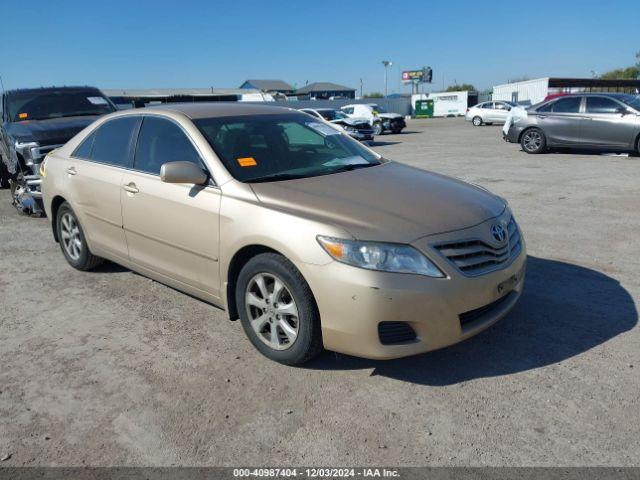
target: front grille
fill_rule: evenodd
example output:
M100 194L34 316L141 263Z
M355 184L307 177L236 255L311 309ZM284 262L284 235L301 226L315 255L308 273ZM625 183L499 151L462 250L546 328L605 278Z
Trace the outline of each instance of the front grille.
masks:
M508 262L512 259L518 256L522 248L520 234L517 225L512 217L507 225L508 239L504 246L496 248L480 240L472 240L440 244L433 247L437 250L454 264L459 270L468 275L480 275L497 269Z
M512 292L493 302L479 308L465 312L459 315L460 322L463 327L479 319L484 315L496 310L510 299L516 292Z
M408 323L402 322L382 322L378 324L378 331L380 342L384 345L397 344L411 342L416 340L416 333Z
M360 131L372 131L372 129L369 123L359 123L352 126L354 127L354 128Z

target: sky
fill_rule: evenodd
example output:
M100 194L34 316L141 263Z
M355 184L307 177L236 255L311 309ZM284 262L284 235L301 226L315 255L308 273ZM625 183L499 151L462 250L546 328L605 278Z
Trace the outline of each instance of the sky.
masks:
M400 84L400 71L432 66L434 74L433 84L425 86L425 91L437 91L455 82L470 83L481 90L520 77L534 78L548 76L585 77L635 63L634 53L640 50L640 6L637 0L577 1L519 0L497 1L332 0L312 1L195 0L167 1L127 0L73 1L57 0L0 0L0 75L6 88L58 85L90 85L102 88L237 88L246 78L281 79L299 88L310 82L328 81L360 89L361 78L364 92L384 91L384 59L394 62L388 71L388 93L410 90Z

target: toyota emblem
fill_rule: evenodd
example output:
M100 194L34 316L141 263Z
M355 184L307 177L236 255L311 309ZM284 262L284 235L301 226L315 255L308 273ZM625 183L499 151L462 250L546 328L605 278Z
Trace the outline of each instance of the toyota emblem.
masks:
M507 234L507 233L504 227L500 224L496 224L491 227L491 233L493 237L497 242L502 243L506 240Z

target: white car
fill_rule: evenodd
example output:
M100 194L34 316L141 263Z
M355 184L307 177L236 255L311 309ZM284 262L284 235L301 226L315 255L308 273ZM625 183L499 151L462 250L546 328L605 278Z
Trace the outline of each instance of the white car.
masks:
M341 110L351 117L357 117L366 118L373 127L374 135L380 135L386 131L390 131L393 133L400 133L406 126L404 118L401 114L386 112L386 110L376 104L370 104L352 104L341 107Z
M360 141L370 141L374 139L374 132L371 125L366 118L350 117L342 111L328 108L313 109L309 108L304 108L299 110L308 114L323 121L323 122L328 123L335 128L346 133L350 136Z
M510 111L515 105L514 103L506 101L488 101L476 105L468 109L465 116L466 120L471 122L475 126L480 126L484 124L489 124L497 123L504 124L506 121Z

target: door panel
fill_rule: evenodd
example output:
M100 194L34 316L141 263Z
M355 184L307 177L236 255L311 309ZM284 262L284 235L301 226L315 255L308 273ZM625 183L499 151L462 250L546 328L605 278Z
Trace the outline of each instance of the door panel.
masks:
M580 142L580 131L582 120L581 107L582 97L564 97L544 107L548 111L543 111L539 110L536 112L538 124L543 130L547 138L547 143L555 145L572 145Z
M121 184L125 169L130 167L132 162L132 140L140 122L140 116L128 116L107 121L90 134L75 151L66 172L68 185L85 233L95 253L126 260L128 256L126 241L123 229L121 203Z
M635 138L638 117L634 114L627 114L623 115L616 110L622 107L622 105L609 98L603 97L587 97L583 123L581 129L581 138L583 143L596 146L611 146L628 148L632 146Z
M82 160L72 160L66 174L68 178L68 184L77 209L84 232L96 254L101 250L124 259L128 258L127 246L122 224L121 197L120 191L124 171L116 167ZM69 171L76 171L70 175Z
M131 261L141 266L219 297L220 287L218 256L219 252L219 222L220 192L217 188L163 183L158 176L137 172L126 172L121 184L128 189L121 189L123 209L123 223Z

